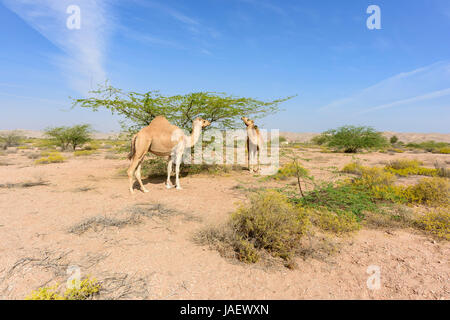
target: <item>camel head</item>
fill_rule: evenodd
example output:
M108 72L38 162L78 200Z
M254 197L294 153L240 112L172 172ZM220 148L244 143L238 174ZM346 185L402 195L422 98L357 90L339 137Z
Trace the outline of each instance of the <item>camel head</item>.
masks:
M254 121L249 119L250 118L244 117L242 117L241 120L243 120L243 121L246 125L248 127L253 127L255 126Z
M196 118L193 122L193 126L200 125L202 129L203 128L207 127L212 124L211 123L211 122L207 120L205 120L201 118Z

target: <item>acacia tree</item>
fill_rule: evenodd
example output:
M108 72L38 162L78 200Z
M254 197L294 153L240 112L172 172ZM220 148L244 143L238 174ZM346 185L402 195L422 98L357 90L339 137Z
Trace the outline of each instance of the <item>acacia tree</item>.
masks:
M62 150L66 150L71 145L74 151L78 145L79 146L91 140L91 136L92 128L89 124L83 124L79 125L75 125L71 127L62 126L60 127L47 128L45 131L46 136L47 136L54 140L56 144L60 146Z
M377 132L374 128L365 126L354 126L348 125L335 129L329 130L321 134L320 138L315 138L316 142L320 141L330 147L342 150L347 153L355 153L362 149L379 148L387 145L387 139L383 136L381 132Z
M145 93L131 92L126 92L106 84L91 92L93 96L88 98L78 99L73 99L73 107L78 106L96 111L101 108L106 108L114 114L118 114L123 116L132 123L129 131L136 131L150 123L155 117L160 115L164 116L172 123L187 131L191 130L191 123L196 117L200 117L211 122L214 127L222 129L236 128L242 116L248 116L257 119L279 111L278 105L283 102L292 98L288 97L266 102L251 98L235 97L224 93L206 92L199 92L182 95L165 96L156 91L150 91Z

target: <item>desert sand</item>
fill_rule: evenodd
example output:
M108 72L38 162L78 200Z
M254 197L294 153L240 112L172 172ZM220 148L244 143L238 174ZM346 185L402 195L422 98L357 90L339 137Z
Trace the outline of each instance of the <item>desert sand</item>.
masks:
M155 177L144 179L144 183L151 192L147 194L137 191L133 196L128 193L126 176L122 173L129 163L126 159L105 159L105 151L86 157L74 157L69 152L67 162L36 166L27 156L31 150L19 150L0 157L0 230L0 299L23 299L33 290L59 282L64 284L68 277L67 269L71 266L79 266L82 276L91 275L103 283L99 299L377 299L449 299L449 269L450 244L436 241L421 232L410 229L376 230L366 228L353 235L330 238L330 244L336 248L335 253L322 255L317 247L317 254L295 258L299 268L291 270L277 264L261 263L250 265L222 257L218 252L192 241L196 233L207 226L223 223L247 196L237 185L249 188L263 186L264 182L244 170L224 175L211 176L204 174L182 177L183 190L166 190L163 178ZM316 149L300 149L298 155L311 160L303 163L318 180L331 181L336 178L332 168L340 168L352 160L352 156L344 154L325 154ZM435 161L449 164L450 156L433 154L392 154L370 153L356 156L367 165L377 165L396 158L411 158L423 160L426 166L432 166ZM381 289L373 291L367 288L367 267L377 264L381 270ZM132 222L116 226L86 228L86 221L105 221L106 218ZM39 181L46 184L25 188L19 183ZM133 213L138 213L139 219L130 219ZM315 250L315 244L311 241L311 250Z

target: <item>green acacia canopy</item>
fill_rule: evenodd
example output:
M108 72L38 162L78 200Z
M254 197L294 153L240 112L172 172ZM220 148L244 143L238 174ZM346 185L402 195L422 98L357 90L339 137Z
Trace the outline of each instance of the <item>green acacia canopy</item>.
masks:
M261 118L279 111L279 104L294 97L292 96L266 102L251 98L235 97L224 93L206 92L199 92L182 95L165 96L158 91L150 91L145 93L131 92L126 92L106 84L91 92L94 96L83 99L73 99L73 107L78 106L96 111L101 108L109 109L114 114L118 114L123 116L132 123L130 130L135 131L149 124L155 117L160 115L164 116L172 123L183 129L190 130L192 122L196 117L200 117L211 122L212 126L221 129L229 129L241 127L240 117L245 116L256 119Z

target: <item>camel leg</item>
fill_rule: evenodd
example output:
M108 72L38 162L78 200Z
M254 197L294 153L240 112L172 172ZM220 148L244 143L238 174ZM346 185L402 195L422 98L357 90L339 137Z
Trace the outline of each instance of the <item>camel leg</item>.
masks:
M142 158L135 172L135 175L140 185L141 189L144 193L148 193L150 191L145 188L141 179L141 169L143 158Z
M249 150L249 171L252 172L254 171L254 167L255 155L254 149L252 145L250 145Z
M170 179L172 171L173 164L173 160L171 156L169 156L167 167L167 177L166 188L169 189L173 188L173 186Z
M257 166L257 173L260 174L261 172L261 152L262 148L260 144L258 144L256 148L256 152Z
M179 146L181 147L177 148L175 155L176 176L176 189L180 190L182 189L180 185L179 176L180 166L182 159L184 148L184 146Z
M247 139L247 151L248 165L248 169L251 173L251 156L250 145L248 137Z
M133 187L135 174L136 169L139 165L139 160L138 158L134 156L131 161L130 167L129 168L127 172L129 180L129 189L130 193L134 193Z
M134 181L134 177L138 178L139 183L145 193L145 189L143 186L141 179L140 169L141 163L145 156L145 155L149 149L152 140L146 140L142 139L138 136L135 141L135 153L132 158L130 166L127 172L129 180L129 187L130 193L134 193L133 187ZM139 170L137 170L138 168L139 166Z

